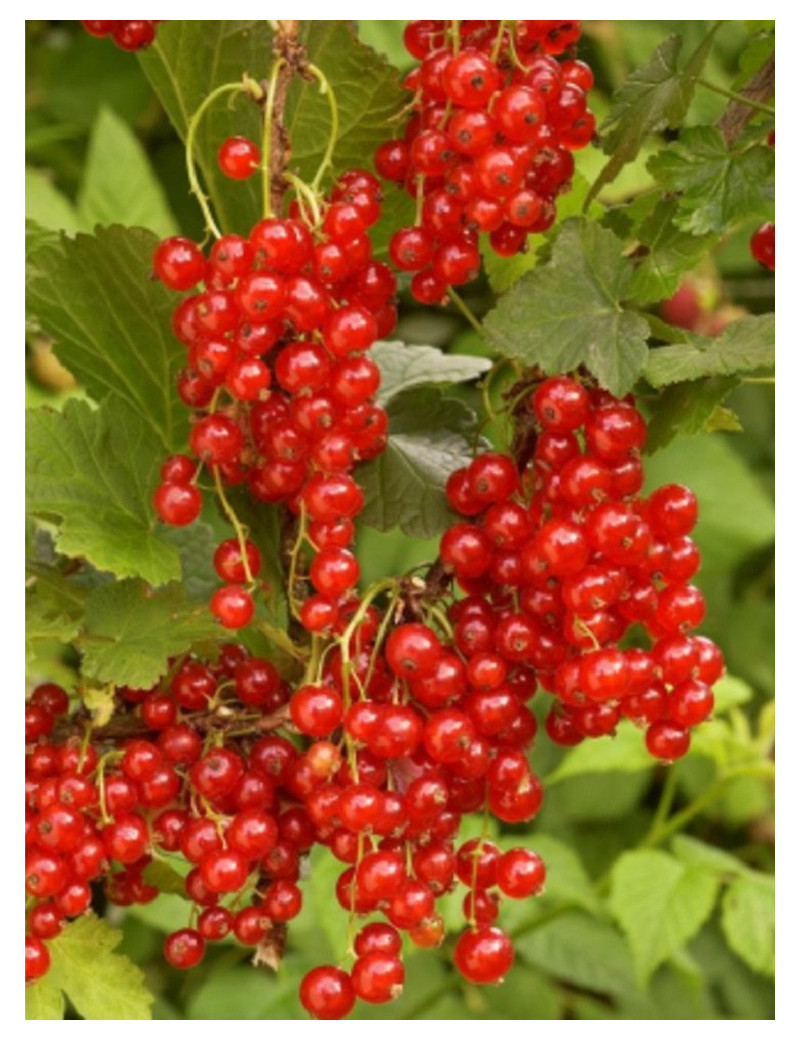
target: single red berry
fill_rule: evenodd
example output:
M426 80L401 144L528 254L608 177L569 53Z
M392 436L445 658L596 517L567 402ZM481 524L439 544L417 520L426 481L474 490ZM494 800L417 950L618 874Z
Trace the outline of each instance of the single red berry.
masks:
M219 148L217 157L220 168L225 175L233 179L241 180L252 176L256 171L261 160L260 150L256 144L247 138L240 136L235 136L225 140Z

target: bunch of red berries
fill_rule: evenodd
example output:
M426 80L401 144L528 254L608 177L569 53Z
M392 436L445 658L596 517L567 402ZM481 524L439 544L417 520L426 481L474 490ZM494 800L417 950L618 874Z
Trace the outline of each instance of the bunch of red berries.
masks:
M102 37L110 36L114 43L120 48L127 51L135 51L143 49L151 45L155 39L156 27L163 20L157 20L141 21L81 21L82 26L91 36Z
M572 151L588 145L594 133L595 119L587 109L586 95L594 80L587 64L564 56L580 37L580 22L530 21L413 21L403 34L408 51L421 62L406 81L415 94L412 115L403 138L385 142L377 151L374 164L381 176L404 186L419 201L416 224L396 231L390 243L390 257L398 269L414 273L410 289L420 303L440 303L449 286L463 284L476 276L480 268L479 235L487 232L492 249L506 257L526 248L529 233L547 231L556 217L556 197L568 188L574 169Z
M247 238L230 233L216 240L207 258L197 244L182 237L162 241L154 256L154 272L171 290L196 290L177 305L172 323L176 336L187 347L187 363L178 380L178 395L195 414L189 442L193 456L174 456L165 462L154 502L159 516L169 524L186 525L198 517L203 499L195 481L203 464L212 473L220 495L223 485L242 485L257 502L284 503L308 520L307 537L318 554L311 565L311 581L318 594L303 618L314 631L331 623L339 600L355 586L360 572L347 547L353 539L353 519L363 505L363 495L350 474L357 462L377 455L386 444L387 414L373 399L379 385L379 370L367 353L375 340L391 332L396 322L394 274L387 265L373 260L368 230L380 214L378 181L368 173L354 169L341 177L316 227L301 216L260 220ZM226 627L241 628L253 617L252 587L261 563L255 546L240 536L221 544L213 562L224 585L214 596L211 609Z
M452 506L473 521L455 525L442 538L440 555L469 596L456 605L458 612L473 612L470 622L456 621L456 641L468 639L483 652L511 655L532 670L525 681L542 686L559 700L547 719L547 733L556 743L568 745L614 732L623 715L646 727L646 747L658 759L671 762L688 752L691 728L708 718L714 706L712 687L725 670L720 649L709 639L689 634L702 622L706 607L700 590L690 583L700 564L699 552L690 535L697 518L697 499L687 487L667 485L642 498L643 473L640 453L646 438L646 423L633 404L564 376L542 381L528 399L538 432L533 453L521 475L511 457L489 452L452 476L447 491ZM631 628L648 647L619 645Z

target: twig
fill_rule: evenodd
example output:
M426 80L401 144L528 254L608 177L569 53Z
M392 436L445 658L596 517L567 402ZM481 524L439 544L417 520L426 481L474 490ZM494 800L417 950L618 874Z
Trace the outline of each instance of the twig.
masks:
M774 54L770 57L740 92L743 100L732 100L717 123L717 127L720 131L728 146L732 145L739 137L759 109L753 105L760 106L772 99L775 93L775 59Z

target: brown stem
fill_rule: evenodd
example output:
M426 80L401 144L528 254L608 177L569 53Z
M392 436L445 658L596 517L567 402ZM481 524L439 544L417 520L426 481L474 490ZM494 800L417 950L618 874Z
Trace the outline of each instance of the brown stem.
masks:
M729 147L738 139L751 119L755 116L757 110L743 102L731 101L718 121L717 126ZM765 104L775 96L775 53L770 57L746 85L740 90L741 95L754 101L759 104Z
M227 710L223 707L203 715L194 715L185 720L202 734L214 731L243 736L247 730L253 735L273 730L285 724L289 716L287 707L259 718L244 717L234 709ZM156 738L158 733L137 716L122 714L114 717L108 724L91 729L91 743L115 743L133 738L144 737ZM92 722L88 713L81 713L75 716L63 719L56 725L51 736L54 743L60 744L72 736L83 736Z
M282 58L285 63L278 73L271 129L272 147L270 167L271 207L275 216L282 216L283 200L287 187L283 175L291 158L291 142L285 122L285 110L289 86L294 75L307 76L307 57L305 49L299 38L300 22L295 20L279 21L274 44L275 59Z

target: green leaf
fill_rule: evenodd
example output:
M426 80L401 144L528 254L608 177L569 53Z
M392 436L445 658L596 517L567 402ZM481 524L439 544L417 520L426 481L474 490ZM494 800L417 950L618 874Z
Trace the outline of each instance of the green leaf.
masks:
M64 996L59 988L53 984L48 974L35 982L25 986L25 1020L63 1020L65 1008Z
M63 991L82 1017L91 1020L150 1020L152 997L146 986L143 972L126 957L113 952L122 939L123 934L92 914L81 917L67 924L59 935L48 943L51 956L51 966L47 977L49 982Z
M80 235L72 241L63 236L57 247L37 250L34 262L39 275L29 285L28 306L54 341L57 356L98 402L111 394L135 409L140 427L149 427L158 437L163 451L177 452L186 446L189 413L174 390L176 374L185 363L185 350L171 333L171 316L179 297L151 277L152 255L159 239L147 230L113 227L99 230L94 236Z
M168 659L188 650L193 643L216 638L222 632L206 606L189 603L182 584L172 583L154 590L138 579L128 579L97 588L88 599L86 609L86 629L81 638L84 674L91 679L139 688L149 688L165 673Z
M158 477L160 442L127 404L118 400L93 409L89 402L69 400L61 413L41 408L28 413L26 428L26 477L28 508L33 516L58 521L56 544L63 554L84 557L100 570L108 570L119 577L140 576L155 584L180 577L178 552L156 533L150 502Z
M72 640L80 630L85 608L86 589L66 577L55 567L34 564L29 567L25 593L26 611L26 640L31 643L41 640L55 640L66 643Z
M243 72L258 80L269 76L273 37L267 21L170 21L159 27L158 45L139 55L142 67L181 137L185 139L188 120L215 86L241 81ZM339 131L333 159L334 173L360 165L391 132L391 122L408 100L395 68L356 38L347 21L308 20L301 23L301 39L307 48L309 59L326 74L339 108ZM260 178L233 183L220 172L216 158L220 142L235 133L260 141L260 108L242 96L231 103L223 97L206 112L197 132L196 156L219 222L227 230L245 234L262 215ZM321 94L318 82L294 77L287 100L286 122L292 145L291 166L306 180L313 178L326 150L331 122L327 97Z
M178 896L186 900L191 900L186 891L185 877L163 860L152 860L144 869L142 875L145 883L157 887L160 893L167 893Z
M369 353L381 370L381 384L378 394L378 401L383 404L395 395L417 385L466 382L476 379L491 368L491 363L488 359L469 355L449 354L436 347L419 345L409 345L399 341L377 342Z
M732 409L717 405L703 425L703 432L709 433L720 432L732 432L736 433L743 432L744 428L741 421L736 413Z
M670 843L671 850L678 859L691 866L707 870L724 880L737 877L748 873L748 868L737 858L715 847L684 834L677 834Z
M429 538L441 533L453 522L455 515L448 506L444 490L446 482L453 470L468 464L473 455L473 440L470 436L475 426L475 414L460 401L446 397L438 387L417 386L392 396L386 406L389 417L389 440L385 452L359 469L357 478L364 491L365 505L360 517L362 522L383 531L398 527L412 537Z
M92 725L99 727L105 726L111 719L114 714L116 706L115 696L113 687L109 686L85 689L82 694L83 705L92 713Z
M677 383L665 388L654 403L648 422L647 453L655 452L667 444L678 434L692 435L707 430L709 423L719 422L719 405L739 383L736 377L713 377ZM725 428L730 429L729 423Z
M714 686L715 710L716 714L724 713L732 708L749 702L753 697L753 689L746 681L729 674L722 677Z
M26 218L49 230L61 230L73 234L82 229L83 225L71 202L54 186L50 178L41 170L26 167L25 176L25 214Z
M736 880L724 895L722 902L722 928L729 945L755 972L768 975L775 975L775 903L774 878L751 873Z
M684 130L678 142L650 159L647 167L665 191L680 192L675 222L680 228L696 235L725 232L740 219L772 219L774 215L774 149L764 145L755 145L742 150L730 150L720 132L712 127L695 127Z
M591 912L597 912L599 908L599 901L591 881L578 855L574 849L548 834L536 834L531 839L532 846L545 863L547 871L546 883L542 895L546 898L562 903L573 903Z
M147 154L128 124L107 107L103 107L96 118L89 143L85 170L77 205L82 225L91 228L97 225L119 224L144 227L163 237L174 235L178 229L167 203L164 191L150 164Z
M569 372L583 363L602 385L618 396L630 390L646 364L648 325L642 316L622 307L634 272L631 265L621 254L622 242L611 232L590 221L573 218L567 221L554 245L550 262L526 275L514 285L484 321L492 345L503 354L542 368L548 374Z
M681 230L674 222L678 207L677 199L661 200L653 212L642 224L638 230L637 237L642 246L646 247L647 252L637 267L628 294L628 299L639 304L646 304L671 297L677 289L683 274L697 265L700 260L716 241L716 235L700 236Z
M633 955L637 978L642 988L656 968L685 945L697 932L711 914L717 894L717 881L705 871L682 863L665 852L650 850L625 853L615 864L611 877L610 908L626 935Z
M641 730L629 723L623 721L612 739L608 741L586 741L569 750L557 768L548 778L548 784L553 784L570 777L590 773L622 772L630 773L652 768L654 764L652 758L646 750Z
M713 339L687 334L688 343L663 346L650 351L644 374L651 386L659 387L710 376L732 376L774 369L775 314L764 314L757 316L748 316L730 324L719 337Z
M679 69L679 58L682 46L682 37L672 34L659 45L647 63L632 71L616 95L610 113L602 128L606 132L602 139L602 150L611 157L592 186L586 202L595 198L603 186L613 181L623 166L635 159L649 134L667 127L676 128L683 122L695 89L695 79L703 65L709 51L716 31L714 26L693 53L683 69Z
M573 985L594 992L622 995L630 991L635 985L630 953L623 939L611 924L580 911L560 914L557 919L539 924L528 932L521 931L514 935L515 946L525 961L536 966L549 975Z

